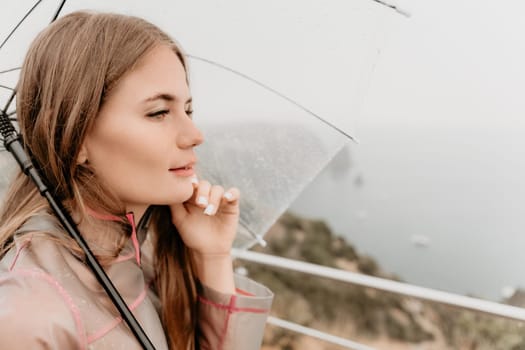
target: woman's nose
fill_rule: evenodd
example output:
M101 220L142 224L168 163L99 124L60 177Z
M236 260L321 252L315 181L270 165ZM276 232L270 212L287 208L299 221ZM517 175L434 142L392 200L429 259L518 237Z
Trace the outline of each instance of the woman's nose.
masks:
M187 119L186 123L180 132L178 139L178 143L179 147L183 148L194 147L199 145L204 142L204 137L201 131L196 127L192 119Z

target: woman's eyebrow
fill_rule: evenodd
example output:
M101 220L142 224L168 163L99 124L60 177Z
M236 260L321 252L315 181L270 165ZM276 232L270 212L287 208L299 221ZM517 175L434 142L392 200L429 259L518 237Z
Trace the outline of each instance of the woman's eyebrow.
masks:
M150 102L158 100L163 100L167 102L172 102L178 100L178 98L174 95L166 93L159 93L157 94L152 96L144 100L145 104L146 102ZM192 97L191 97L187 99L185 103L191 103L192 101Z

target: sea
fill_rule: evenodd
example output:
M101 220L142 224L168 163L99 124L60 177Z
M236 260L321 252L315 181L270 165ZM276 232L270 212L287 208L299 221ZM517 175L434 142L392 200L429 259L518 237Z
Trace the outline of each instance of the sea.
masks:
M408 283L455 293L470 295L494 301L501 301L519 287L525 287L525 156L524 127L515 125L462 125L422 125L414 126L384 123L363 126L359 131L359 143L351 143L341 151L292 204L289 210L308 217L325 220L334 232L353 244L359 252L374 257L385 271L395 274Z

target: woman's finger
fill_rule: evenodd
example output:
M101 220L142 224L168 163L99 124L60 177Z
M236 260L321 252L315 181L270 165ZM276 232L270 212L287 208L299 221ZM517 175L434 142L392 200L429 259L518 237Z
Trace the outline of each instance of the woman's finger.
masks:
M221 203L221 199L222 199L224 193L224 189L222 186L216 185L211 187L209 194L209 201L208 205L204 211L204 214L209 215L215 215L215 214Z
M240 190L237 188L233 187L224 192L223 196L223 200L225 203L232 204L237 204L240 198Z
M198 187L199 183L199 180L197 176L195 175L191 178L191 182L194 189Z
M203 180L199 182L199 183L195 200L196 205L202 208L206 208L208 206L209 202L209 198L211 185L208 181Z

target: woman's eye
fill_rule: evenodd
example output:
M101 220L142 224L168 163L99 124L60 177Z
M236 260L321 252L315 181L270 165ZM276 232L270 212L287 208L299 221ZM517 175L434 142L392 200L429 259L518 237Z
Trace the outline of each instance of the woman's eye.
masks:
M163 109L165 110L161 110L150 113L147 114L148 117L162 117L166 115L170 112L168 109Z
M191 110L186 110L185 112L190 118L193 114L193 109L189 109Z

